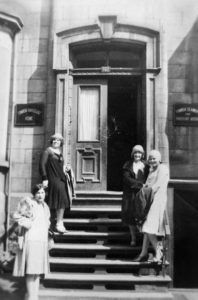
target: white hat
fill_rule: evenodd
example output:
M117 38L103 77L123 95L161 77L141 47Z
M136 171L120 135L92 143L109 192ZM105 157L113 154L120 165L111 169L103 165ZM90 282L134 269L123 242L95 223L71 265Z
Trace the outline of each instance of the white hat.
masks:
M161 161L161 153L157 150L153 149L155 150L151 150L149 154L149 157L152 156L156 158L160 163Z
M142 146L140 145L135 145L132 149L131 156L133 156L135 152L139 152L143 154L144 156L144 150Z

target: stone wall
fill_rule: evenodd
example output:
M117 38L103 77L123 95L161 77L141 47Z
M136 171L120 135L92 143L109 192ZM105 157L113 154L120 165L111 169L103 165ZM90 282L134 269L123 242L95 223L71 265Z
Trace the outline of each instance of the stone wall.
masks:
M11 190L12 194L30 192L33 185L40 180L38 169L38 163L41 151L43 150L47 137L46 132L54 130L54 121L55 115L54 110L54 103L48 102L48 94L55 91L55 85L50 84L49 76L49 63L50 31L51 1L45 0L27 1L23 0L19 1L11 1L1 1L0 10L10 13L13 12L22 19L24 26L20 34L18 34L15 48L17 61L15 73L15 93L13 109L15 109L16 104L44 103L44 121L43 126L25 127L21 126L17 128L12 121L12 103L10 103L10 116L9 114L10 125L8 141L10 141L8 151L10 151L11 161L10 171L12 175L11 180Z
M131 24L146 27L160 31L160 46L162 54L160 64L162 69L160 74L156 78L156 85L161 82L161 86L158 86L156 97L156 111L157 129L156 144L162 153L164 162L170 162L171 178L197 178L198 172L197 164L198 162L198 149L197 140L198 131L196 127L175 127L173 124L173 105L178 102L183 103L198 103L197 88L198 75L197 50L198 45L197 36L197 19L198 3L194 0L186 1L172 0L160 1L132 1L93 1L87 0L83 1L77 0L73 3L63 1L55 2L54 11L54 31L73 28L98 22L98 16L105 15L116 15L118 23ZM160 81L159 76L164 78Z
M173 127L173 104L178 102L189 103L196 103L198 99L197 83L198 79L197 70L198 66L197 59L198 43L197 18L198 4L196 0L168 0L164 1L156 0L133 0L80 0L70 1L60 0L56 1L46 0L2 0L0 4L0 10L18 14L23 21L24 27L18 37L17 47L16 92L15 103L31 103L42 102L45 106L45 116L44 125L40 127L11 127L10 131L12 143L9 145L12 152L12 160L11 171L12 175L11 188L12 193L30 192L32 185L40 180L38 169L38 161L41 152L46 145L49 135L54 131L55 119L56 76L52 69L53 47L53 41L54 33L60 30L72 28L98 22L98 15L116 15L119 23L135 25L157 30L161 33L161 49L163 53L160 63L163 71L158 75L167 78L168 69L168 83L164 79L163 86L159 87L156 99L158 106L157 112L158 116L158 145L163 154L164 160L168 161L170 155L171 177L195 178L198 174L198 169L196 165L198 154L197 136L198 132L197 128ZM165 101L161 98L168 98L168 107ZM10 110L10 122L12 114ZM169 147L170 153L166 152Z
M166 127L169 140L170 162L171 178L190 179L197 179L198 175L198 127L182 126L174 126L173 121L173 105L177 103L194 104L198 104L198 22L197 15L198 7L197 3L193 1L187 2L185 1L183 7L177 0L175 6L169 8L170 13L167 16L167 27L168 69L169 95L167 129Z

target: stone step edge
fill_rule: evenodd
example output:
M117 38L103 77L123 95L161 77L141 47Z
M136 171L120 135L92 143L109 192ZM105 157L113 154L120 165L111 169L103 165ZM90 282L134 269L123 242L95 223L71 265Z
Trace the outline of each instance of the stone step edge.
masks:
M76 195L78 198L78 194L81 198L82 196L82 195L86 197L96 197L94 196L100 197L104 197L102 196L109 197L122 197L123 192L121 191L99 191L101 190L95 191L83 191L78 190L80 191L76 191ZM31 192L12 192L11 195L11 197L15 198L26 197L30 197L32 196Z
M74 218L65 218L63 219L64 223L86 224L111 224L115 223L118 224L122 224L122 220L118 218L114 219L104 218L93 218L95 219L89 218L84 218L80 219Z
M89 196L96 195L101 196L105 195L114 196L122 196L123 192L121 191L110 191L102 190L102 191L100 190L96 191L98 190L94 191L79 190L77 191L76 192L77 197L79 195L83 195L81 194Z
M99 299L103 300L110 299L121 299L126 300L135 299L139 300L142 299L149 300L162 299L160 300L169 299L173 299L173 296L171 292L167 291L162 292L154 291L137 291L139 292L133 291L94 291L90 290L86 291L82 290L78 291L79 290L68 290L60 289L44 288L39 290L39 296L41 297L45 296L54 297L65 297L62 299L71 299L74 297L79 297L79 300L83 298L86 299Z
M68 244L64 243L54 243L53 248L51 249L70 250L86 250L84 251L91 250L117 250L126 251L126 250L130 251L137 250L141 250L141 246L136 246L132 247L130 246L114 245L104 246L106 245L94 244L72 243Z
M130 233L128 232L123 231L115 232L99 232L79 231L75 231L71 230L63 234L63 235L61 234L61 236L68 237L73 237L75 238L80 236L81 237L95 238L102 237L121 237L130 237ZM53 232L54 235L59 237L60 235L60 233L56 232Z
M74 203L76 201L84 201L88 200L89 201L94 201L92 202L97 201L102 202L102 201L106 202L104 201L113 201L117 202L118 200L118 202L122 201L122 197L100 197L96 196L98 197L84 196L77 196L74 200L73 198Z
M105 212L112 213L117 212L121 212L121 206L116 205L118 206L112 205L113 206L108 205L107 207L107 205L102 207L98 205L85 205L81 206L75 206L71 207L71 212L93 212L95 213L100 212L104 213Z
M117 273L115 274L110 273L108 274L83 273L78 274L69 272L70 273L62 273L54 272L46 275L45 280L50 281L48 280L57 281L65 281L73 283L77 282L81 283L85 282L92 283L104 283L102 282L109 283L126 283L147 284L145 283L153 284L166 283L170 283L171 279L169 275L161 276L163 275L153 275L137 276L130 274Z
M93 266L97 265L98 266L119 267L132 267L130 266L146 267L151 266L155 267L159 266L155 263L146 261L147 262L134 262L131 260L112 259L92 258L77 258L57 257L51 257L50 256L49 261L52 264L63 265L65 264L73 266L73 265L78 266L82 265L85 266ZM169 264L167 260L166 262L166 266Z

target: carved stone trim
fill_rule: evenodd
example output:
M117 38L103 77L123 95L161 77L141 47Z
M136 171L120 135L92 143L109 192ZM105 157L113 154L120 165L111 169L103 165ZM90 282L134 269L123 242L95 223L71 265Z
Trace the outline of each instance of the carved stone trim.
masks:
M69 72L71 75L76 76L98 75L103 76L109 76L116 75L120 76L120 75L124 76L124 75L128 76L133 75L142 75L148 73L155 74L155 75L159 74L159 73L161 69L159 68L147 69L125 68L121 68L115 69L117 68L112 68L107 72L103 71L102 68L98 68L94 69L70 69Z
M9 162L7 161L0 161L0 170L2 168L8 170L9 168Z
M117 16L100 16L98 24L94 24L86 25L76 28L66 30L62 30L56 33L54 37L54 49L53 70L60 70L67 69L71 68L69 57L69 46L73 44L83 43L87 42L88 43L98 41L109 42L113 41L124 42L130 42L136 44L141 44L146 46L146 69L153 69L160 68L160 33L152 29L148 28L141 27L128 24L122 24L117 21Z
M0 12L0 25L3 27L11 29L11 32L14 34L18 32L22 29L23 25L23 24L20 18L17 17L6 13Z
M117 21L117 17L115 16L99 16L99 24L101 32L102 38L106 40L111 39L115 30L115 28Z
M100 171L101 167L101 149L99 148L95 148L89 147L91 148L80 148L76 149L77 163L77 175L76 182L78 183L82 183L86 181L91 181L89 182L97 183L101 182L101 175Z

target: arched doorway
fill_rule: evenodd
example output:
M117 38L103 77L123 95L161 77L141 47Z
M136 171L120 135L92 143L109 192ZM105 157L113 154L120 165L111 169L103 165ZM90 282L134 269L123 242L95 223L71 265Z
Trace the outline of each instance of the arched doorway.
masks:
M122 190L122 167L125 161L129 159L132 147L137 143L141 143L145 147L145 127L140 123L141 117L145 120L145 106L142 99L142 82L144 78L141 71L145 63L145 46L137 44L116 41L106 44L102 41L85 44L72 44L70 48L70 60L73 66L73 82L74 92L72 102L72 149L72 165L75 171L76 175L77 188L85 190L103 189L105 190L118 191ZM139 74L134 73L133 69L139 70Z
M129 157L132 146L137 143L142 144L147 151L156 146L157 127L155 121L155 113L156 107L155 98L156 90L155 77L159 72L159 32L152 30L128 25L116 24L116 17L100 18L100 23L64 31L58 32L55 42L55 52L53 64L57 72L56 123L56 130L63 133L66 139L64 151L67 160L72 166L76 176L77 190L121 190L121 167L124 161Z

